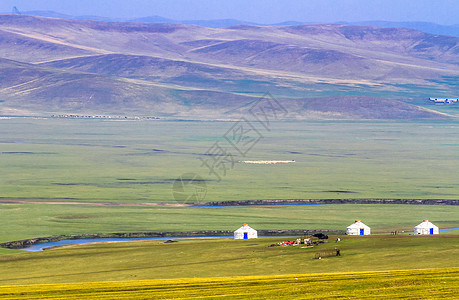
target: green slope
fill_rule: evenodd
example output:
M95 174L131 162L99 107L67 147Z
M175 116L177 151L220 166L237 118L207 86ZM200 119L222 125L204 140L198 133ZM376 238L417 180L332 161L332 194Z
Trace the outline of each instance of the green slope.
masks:
M248 277L214 278L170 280L138 281L106 282L96 282L80 284L66 284L15 286L3 286L0 290L0 296L5 299L39 299L43 298L50 299L112 299L154 298L159 299L217 298L222 299L289 299L293 298L310 299L350 298L367 299L447 299L452 299L457 296L459 290L458 283L458 269L448 269L352 273L307 275L264 276Z
M0 285L48 283L58 283L179 278L187 278L300 274L354 272L459 267L456 258L458 254L458 236L438 236L395 236L381 237L373 236L362 238L341 236L342 241L336 243L333 235L326 243L310 248L303 248L299 246L268 246L289 239L285 237L244 240L223 239L209 240L180 240L174 243L164 243L160 241L126 242L92 244L47 250L41 252L23 253L0 256ZM341 250L341 256L337 256L320 259L315 259L315 253L325 249L334 249L336 246Z

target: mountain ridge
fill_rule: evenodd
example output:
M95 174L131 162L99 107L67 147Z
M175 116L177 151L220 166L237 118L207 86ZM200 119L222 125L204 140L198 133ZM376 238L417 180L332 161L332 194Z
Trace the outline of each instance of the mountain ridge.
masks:
M215 28L223 28L238 25L276 26L295 25L320 24L320 22L304 22L292 20L288 20L282 22L265 24L234 19L222 19L200 20L177 20L155 15L135 18L111 18L99 16L74 16L51 11L26 11L22 13L26 15L46 17L67 19L105 21L124 22L168 23L176 23ZM408 28L414 29L433 34L459 36L459 24L445 25L428 22L417 21L409 22L374 20L369 20L365 21L346 21L326 22L333 24L360 25L383 27Z

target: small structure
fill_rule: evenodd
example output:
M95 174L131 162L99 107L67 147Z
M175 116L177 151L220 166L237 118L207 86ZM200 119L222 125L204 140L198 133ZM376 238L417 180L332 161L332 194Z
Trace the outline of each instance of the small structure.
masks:
M321 259L326 257L337 256L341 256L341 252L340 249L334 248L336 249L331 249L323 250L319 252L316 253L315 256L316 259Z
M428 219L424 219L424 221L418 225L414 227L414 234L417 235L428 235L439 234L439 228L435 225L431 223Z
M249 226L248 225L247 223L244 223L243 226L238 229L234 232L234 239L247 239L258 238L257 231Z
M346 234L349 235L370 235L370 227L361 222L360 218L359 220L358 218L354 223L347 227Z
M444 103L450 104L459 102L459 98L443 98L431 97L428 99L432 102L437 103L441 103L446 104Z

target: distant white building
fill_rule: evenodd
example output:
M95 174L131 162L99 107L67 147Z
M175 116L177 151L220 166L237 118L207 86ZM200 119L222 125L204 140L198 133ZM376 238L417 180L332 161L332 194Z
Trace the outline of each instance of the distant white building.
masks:
M428 219L424 219L424 221L418 225L414 227L414 234L417 235L428 235L439 234L439 228L435 225L431 223Z
M429 100L435 103L447 103L449 104L459 102L459 98L444 98L430 97Z
M258 238L257 231L249 226L245 223L244 222L243 226L238 229L234 232L234 239L247 239Z
M359 219L357 219L354 223L347 227L346 232L347 235L370 235L370 227L366 225Z

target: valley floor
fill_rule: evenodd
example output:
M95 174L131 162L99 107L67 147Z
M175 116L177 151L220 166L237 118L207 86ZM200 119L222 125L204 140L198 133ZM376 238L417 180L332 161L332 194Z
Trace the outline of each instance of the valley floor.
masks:
M454 175L459 167L458 150L458 121L453 121L304 121L272 123L271 131L262 131L263 136L245 155L241 155L225 138L235 122L136 121L132 120L123 122L103 120L13 118L0 120L0 169L1 201L29 202L122 204L165 203L189 204L193 202L212 202L269 199L432 199L459 200L459 185ZM204 164L207 160L216 142L234 157L234 164L228 163L217 172L221 180ZM296 163L258 164L246 164L238 161L292 161ZM187 175L201 177L200 185L192 185ZM182 193L178 192L177 180L185 185ZM187 197L196 193L196 187L201 190L197 197Z
M0 242L67 234L157 231L235 230L244 222L259 230L343 230L358 217L372 228L372 233L387 234L394 230L405 231L402 237L374 236L370 238L344 238L335 244L335 236L315 248L267 246L290 238L263 238L248 241L222 240L189 240L170 243L155 241L83 245L32 253L0 248L0 298L156 298L214 297L229 298L284 298L296 295L305 298L437 298L453 299L458 293L459 239L452 230L433 237L408 236L415 226L427 217L441 228L458 227L459 206L352 204L297 206L188 207L193 201L176 200L174 183L185 174L199 174L205 179L206 193L199 202L212 202L266 199L434 199L459 200L459 186L455 175L459 166L457 121L394 122L390 121L289 122L277 123L243 159L251 161L296 160L287 164L235 164L219 182L199 160L208 157L209 148L224 137L233 124L229 122L113 122L101 120L12 119L0 120L1 150ZM340 248L342 256L318 260L313 258L318 250ZM157 205L164 202L174 203L173 208Z

